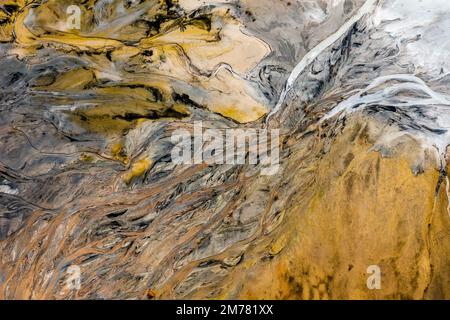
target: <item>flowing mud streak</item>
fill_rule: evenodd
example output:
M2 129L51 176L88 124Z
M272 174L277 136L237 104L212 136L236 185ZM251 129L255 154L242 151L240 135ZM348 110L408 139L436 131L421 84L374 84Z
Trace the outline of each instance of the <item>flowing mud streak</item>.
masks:
M374 7L378 0L367 0L364 4L353 17L352 17L347 21L334 33L320 43L306 54L291 72L283 90L275 107L267 116L266 123L268 123L271 117L278 112L285 100L286 96L292 88L295 82L303 71L326 49L336 42L340 38L357 22L365 15L374 10Z
M360 111L361 108L368 108L372 106L398 107L408 113L408 108L420 108L422 111L422 118L406 120L402 123L407 131L417 137L421 137L425 142L425 146L435 146L438 152L438 156L441 160L440 164L445 163L447 154L447 148L450 143L450 98L440 94L430 89L425 82L415 76L398 74L400 75L381 76L377 78L366 88L342 102L335 107L320 120L322 122L334 117L339 114L341 118L350 113ZM388 85L386 84L392 81L396 81L401 83ZM384 89L377 91L378 87L384 87Z
M210 299L450 299L450 250L449 187L446 149L450 139L448 33L450 6L447 0L323 1L287 1L257 0L229 1L133 1L105 0L75 1L83 10L81 30L67 30L65 9L72 1L52 0L44 1L5 1L0 7L0 149L0 299ZM263 165L176 165L171 161L172 135L182 129L193 134L195 121L203 121L204 127L221 130L263 127L263 118L276 103L269 117L276 114L280 131L280 170L274 176L263 176ZM382 290L367 290L367 266L377 264L382 270ZM72 265L81 268L80 290L67 286Z

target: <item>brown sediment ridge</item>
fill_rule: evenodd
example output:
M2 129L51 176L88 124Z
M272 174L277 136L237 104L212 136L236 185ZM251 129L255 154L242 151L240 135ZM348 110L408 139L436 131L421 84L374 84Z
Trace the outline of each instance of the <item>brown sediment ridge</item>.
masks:
M55 214L36 211L20 230L1 243L3 280L1 293L3 298L47 299L60 298L144 298L150 288L157 298L334 299L427 299L448 297L448 259L449 243L445 231L449 229L447 194L443 185L436 190L440 175L431 156L421 174L414 175L411 153L422 151L413 141L406 141L391 158L382 157L379 152L368 151L382 132L383 125L366 118L357 118L352 120L332 142L317 134L304 137L293 136L283 142L291 155L283 163L283 174L277 179L257 176L249 177L238 171L227 182L187 191L186 179L196 177L201 182L208 169L204 166L193 167L137 191L127 190L84 198L74 207L69 203ZM84 287L75 294L60 289L65 280L54 271L62 268L68 263L82 266ZM383 272L383 290L366 290L366 269L370 264L379 265ZM186 190L170 202L166 192L181 188ZM129 178L148 164L139 162L134 165Z
M252 245L244 260L225 281L226 286L221 297L226 298L265 299L437 299L449 297L448 249L450 249L447 236L449 228L448 209L448 196L444 185L437 186L440 174L431 157L422 174L414 175L412 169L416 153L420 154L421 148L413 141L407 141L392 158L384 158L377 152L368 152L380 132L380 124L362 119L351 122L331 145L329 150L319 159L305 155L321 153L314 149L324 147L324 142L308 139L293 149L286 171L292 173L285 177L284 183L294 185L297 191L281 207L277 220L278 228L270 233L272 226L268 225L264 235ZM367 267L372 264L380 267L383 275L382 290L366 290ZM207 291L199 290L188 297L204 298Z

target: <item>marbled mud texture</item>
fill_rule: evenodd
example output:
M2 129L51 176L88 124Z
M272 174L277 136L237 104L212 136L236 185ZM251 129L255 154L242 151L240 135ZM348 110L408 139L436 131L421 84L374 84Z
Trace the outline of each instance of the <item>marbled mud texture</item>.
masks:
M448 161L447 147L450 143L450 3L446 0L249 0L221 1L17 0L0 2L0 299L224 299L450 299L450 233ZM260 165L175 165L171 160L171 134L179 129L193 130L195 120L211 128L257 128L280 129L280 170L275 176L260 175ZM381 290L367 289L367 266L378 265L382 271ZM67 9L72 4L81 8L80 29L67 29ZM80 288L67 287L70 266L81 268Z

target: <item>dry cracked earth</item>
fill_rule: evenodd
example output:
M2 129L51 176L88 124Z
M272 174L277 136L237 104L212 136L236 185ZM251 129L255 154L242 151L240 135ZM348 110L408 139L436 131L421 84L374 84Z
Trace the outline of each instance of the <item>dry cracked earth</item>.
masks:
M447 147L450 143L450 1L444 0L87 0L1 0L0 13L0 299L450 299L450 213ZM271 175L263 175L264 164L175 163L172 158L174 131L193 132L200 121L204 127L226 130L279 130L279 168ZM377 266L382 273L379 288L368 287L368 266ZM76 266L79 286L67 286Z

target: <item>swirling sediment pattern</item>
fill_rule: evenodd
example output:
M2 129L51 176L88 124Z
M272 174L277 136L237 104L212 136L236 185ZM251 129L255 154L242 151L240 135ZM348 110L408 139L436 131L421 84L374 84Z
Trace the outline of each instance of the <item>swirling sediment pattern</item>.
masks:
M450 223L447 173L450 118L450 39L450 5L447 0L237 0L233 1L159 0L5 0L0 3L0 244L0 299L441 299L450 298ZM262 165L199 164L181 165L172 162L173 134L181 130L192 133L200 120L207 129L280 129L280 166L276 175L261 175ZM368 290L366 269L377 264L383 273L382 290ZM68 28L68 6L80 7L80 29ZM80 289L67 286L70 265L81 268Z

